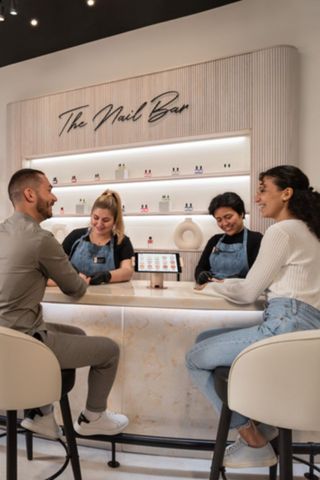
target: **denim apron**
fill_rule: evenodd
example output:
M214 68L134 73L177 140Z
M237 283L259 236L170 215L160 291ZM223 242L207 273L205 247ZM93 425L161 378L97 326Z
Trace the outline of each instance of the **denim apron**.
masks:
M70 254L69 259L78 271L88 276L91 276L96 273L109 271L115 269L114 254L114 238L112 237L110 241L105 245L100 246L92 243L89 238L89 231L79 238L73 245Z
M243 239L242 243L227 244L222 242L227 234L223 235L214 248L209 258L210 268L210 273L216 278L222 279L235 277L238 278L244 278L246 275L249 269L247 254L247 246L248 230L244 227Z

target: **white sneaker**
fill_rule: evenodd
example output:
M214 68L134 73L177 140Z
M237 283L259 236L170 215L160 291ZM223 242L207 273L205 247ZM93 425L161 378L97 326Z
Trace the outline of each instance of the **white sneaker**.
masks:
M277 458L271 445L268 442L265 446L258 448L250 447L241 437L232 444L226 448L223 464L225 467L234 468L243 468L266 467L271 466L277 463Z
M57 423L54 416L53 412L46 415L43 414L40 409L32 409L28 414L21 422L21 426L26 429L43 436L55 439L62 438L62 429Z
M129 421L125 415L112 412L113 411L106 410L95 420L89 421L82 412L78 419L74 424L74 428L77 433L83 436L98 435L115 435L121 432L128 425Z

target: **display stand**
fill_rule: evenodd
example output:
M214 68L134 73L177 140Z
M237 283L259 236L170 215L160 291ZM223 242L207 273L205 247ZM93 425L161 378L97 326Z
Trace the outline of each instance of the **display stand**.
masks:
M163 289L168 288L164 286L164 274L162 273L151 273L150 276L150 283L149 288L154 289Z

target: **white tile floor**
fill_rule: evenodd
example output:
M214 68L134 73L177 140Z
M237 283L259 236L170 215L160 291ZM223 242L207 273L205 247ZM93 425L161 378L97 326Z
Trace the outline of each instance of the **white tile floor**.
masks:
M112 469L106 464L110 457L110 452L102 449L79 446L83 480L169 480L208 479L210 464L209 460L189 458L169 457L118 452L117 459L121 465L118 469ZM26 460L24 437L19 434L18 441L18 480L43 480L53 474L63 463L64 452L62 446L56 442L34 438L34 461ZM228 480L268 480L267 469L254 469L245 471L241 470L228 472ZM0 441L0 479L5 478L6 451L5 453L6 441L4 436ZM295 465L295 479L304 479L303 475L306 470L305 466ZM73 480L72 469L69 465L67 469L59 478L63 480Z

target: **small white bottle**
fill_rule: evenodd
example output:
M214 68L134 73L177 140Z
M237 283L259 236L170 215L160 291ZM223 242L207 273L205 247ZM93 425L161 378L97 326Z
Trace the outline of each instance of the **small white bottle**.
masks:
M115 179L117 180L121 180L123 178L122 173L122 169L121 164L118 164L118 166L115 171Z
M159 212L168 212L169 210L170 205L170 201L169 196L163 195L160 201L159 202Z
M84 213L84 206L82 202L82 200L80 197L78 204L75 205L75 213L78 215L80 215Z
M122 164L122 178L124 179L128 179L129 175L129 172L125 164Z

